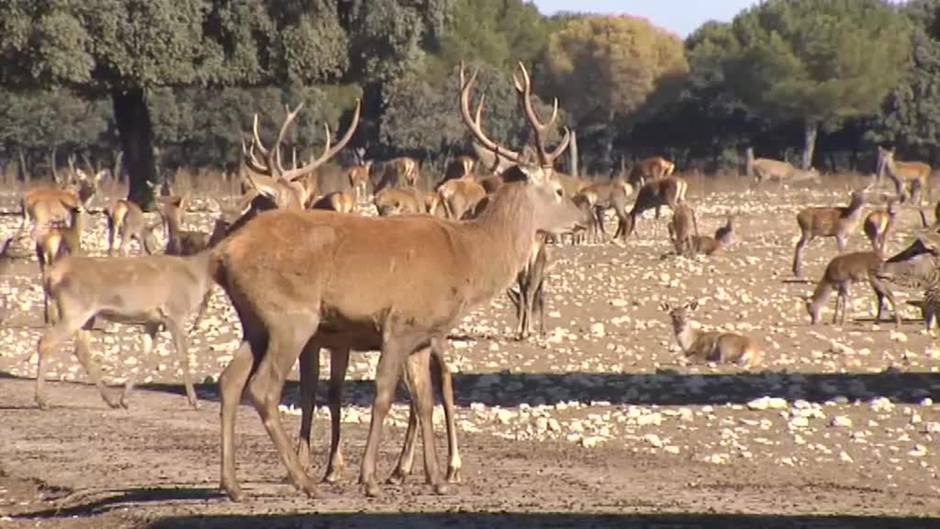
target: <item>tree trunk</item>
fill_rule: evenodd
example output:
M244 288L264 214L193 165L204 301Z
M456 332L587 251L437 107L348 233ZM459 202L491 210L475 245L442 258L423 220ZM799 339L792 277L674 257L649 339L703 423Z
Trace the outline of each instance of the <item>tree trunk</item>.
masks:
M802 160L802 169L807 170L812 166L814 152L818 130L818 122L809 118L805 124L805 141Z
M24 150L22 147L18 147L17 150L18 159L19 163L20 175L21 180L27 184L31 181L30 174Z
M579 162L577 140L576 132L572 129L571 134L569 147L570 165L570 172L572 176L579 176Z
M121 182L123 151L118 150L114 158L114 165L113 163L111 178L113 182Z
M751 177L755 177L753 170L754 155L754 151L753 147L747 147L745 155L745 172L746 176Z
M128 199L136 203L145 211L151 211L155 208L152 190L146 183L157 183L155 162L152 148L153 140L153 130L143 89L133 88L125 91L114 90L112 97L115 119L120 138L124 161L129 174L129 186Z

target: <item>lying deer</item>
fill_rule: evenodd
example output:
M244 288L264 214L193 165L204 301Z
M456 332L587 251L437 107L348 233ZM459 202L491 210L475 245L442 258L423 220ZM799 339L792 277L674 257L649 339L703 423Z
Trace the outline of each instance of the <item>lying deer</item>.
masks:
M38 343L38 361L35 400L41 409L49 408L43 389L48 355L71 336L75 338L75 352L80 362L110 408L128 407L127 400L135 379L129 378L120 397L116 399L108 392L91 357L88 334L95 317L108 321L142 326L151 341L146 341L144 354L148 354L153 341L161 325L170 332L182 367L185 387L190 406L198 407L190 372L186 335L183 329L185 320L198 306L202 314L213 284L210 275L210 251L185 257L158 255L135 257L100 257L68 256L56 262L44 277L44 289L56 308L56 323L46 330Z
M893 294L878 276L882 271L884 262L880 252L856 252L840 255L832 259L827 266L812 295L805 299L806 307L811 319L811 325L818 322L821 309L826 303L833 290L837 291L838 295L835 310L833 314L833 325L837 322L840 305L842 309L840 323L844 324L847 298L850 285L866 279L876 294L878 305L877 314L875 319L876 323L880 321L885 297L889 300L895 313L895 320L896 326L900 325L900 317Z
M873 211L866 216L863 225L863 230L870 242L873 250L885 253L886 240L896 221L897 209L896 203L893 199L889 199L885 209Z
M528 76L523 67L523 81L516 77L516 89L539 149L539 166L526 165L517 153L500 148L499 153L513 157L518 165L476 220L455 222L424 214L373 218L318 211L277 210L262 212L223 241L213 253L215 277L232 301L244 329L243 341L219 379L222 402L222 487L234 501L243 497L235 477L233 439L235 412L244 393L258 412L287 469L292 484L309 495L316 495L316 484L307 476L290 446L279 417L278 406L285 376L309 343L328 339L330 348L380 348L371 425L359 478L369 496L380 493L375 477L375 462L383 427L403 366L414 398L423 439L426 476L437 492L444 492L437 465L433 437L431 388L429 382L430 345L434 339L442 339L466 313L505 289L527 261L536 232L566 229L578 220L578 209L563 199L560 186L552 177L553 160L568 146L567 130L561 144L549 153L542 140L557 111L548 123L540 122L532 109ZM493 144L470 114L469 97L475 74L467 81L461 80L461 115L479 143L494 152Z
M712 255L718 253L731 244L733 237L733 216L729 215L726 220L726 224L716 229L714 237L703 235L697 235L693 236L692 241L693 252L697 254Z
M844 207L806 207L797 214L797 222L801 231L801 236L796 245L793 262L793 272L796 277L801 277L801 257L804 246L817 237L835 237L837 248L840 253L844 251L846 239L855 229L860 221L864 199L862 193L857 190L851 193L849 204Z
M710 331L697 330L692 327L689 313L695 310L698 305L698 301L691 301L680 307L673 308L670 304L663 302L659 308L668 313L672 321L673 329L677 342L687 359L702 362L733 363L748 369L756 368L761 362L764 354L762 350L754 340L748 336L732 332Z

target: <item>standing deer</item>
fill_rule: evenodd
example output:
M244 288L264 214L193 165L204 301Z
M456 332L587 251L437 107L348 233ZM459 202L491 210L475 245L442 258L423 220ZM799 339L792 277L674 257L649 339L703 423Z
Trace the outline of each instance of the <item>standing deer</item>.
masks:
M41 185L25 191L20 201L21 211L21 221L18 232L22 233L30 222L35 226L46 227L69 220L76 208L80 206L86 208L91 199L97 191L97 186L106 171L102 171L90 176L80 169L74 168L74 159L70 157L70 164L71 170L68 177L64 180L60 177L53 163L53 173L55 185Z
M627 221L628 214L626 209L628 197L633 194L633 186L619 177L608 182L592 184L580 190L574 197L580 196L590 205L593 211L592 231L597 230L606 238L607 234L604 225L604 213L609 209L613 209L617 217L619 226Z
M35 252L40 269L40 278L45 278L48 270L53 264L66 255L80 255L84 252L81 247L81 237L84 226L84 218L86 214L83 207L79 205L72 213L72 219L69 226L53 226L45 228L37 227L37 232L33 237L36 242ZM52 321L48 293L43 289L43 311L44 323L48 324Z
M528 259L537 232L568 228L578 217L577 208L563 200L561 188L551 175L554 160L567 146L569 134L552 152L546 150L542 139L545 127L531 108L528 74L522 66L523 79L515 78L516 89L539 147L539 166L526 165L516 154L517 167L477 219L457 223L428 215L368 218L323 211L274 210L262 212L220 244L213 255L215 277L233 303L244 330L243 341L219 379L222 402L222 487L234 501L243 497L235 476L233 438L235 411L245 390L286 466L292 484L309 495L316 495L316 485L304 472L281 424L278 409L285 376L301 354L314 354L309 345L327 342L331 347L380 348L372 419L359 478L369 496L380 493L375 477L375 461L383 427L400 373L405 366L423 440L426 475L437 492L445 491L438 472L432 433L429 367L431 340L440 339L469 311L505 289ZM469 114L469 92L477 73L465 80L461 69L461 114L473 134L482 144L495 146ZM419 361L405 361L414 355Z
M456 179L447 180L438 187L437 194L447 218L454 220L461 220L466 213L474 208L487 194L485 188L471 177L463 177Z
M873 250L879 251L883 254L885 252L886 240L889 233L893 228L896 220L897 210L895 199L889 199L885 208L886 209L873 211L866 216L863 225L863 230L870 242Z
M106 210L106 215L108 243L107 255L113 255L117 238L120 237L120 243L117 249L120 255L126 255L126 248L129 240L136 240L141 249L149 255L157 252L157 244L153 231L162 225L162 220L152 224L147 224L147 218L139 205L128 199L116 199Z
M355 197L351 194L345 191L335 191L322 196L314 200L309 208L314 209L319 209L330 210L342 213L353 213L356 201Z
M660 306L661 310L667 312L671 319L675 336L678 344L687 358L701 362L734 363L749 370L756 367L761 363L764 354L762 350L754 340L748 336L737 333L716 331L704 331L693 328L691 324L690 313L698 307L698 301L691 301L680 307L673 308L670 304L664 302Z
M354 191L355 199L357 203L363 202L367 196L367 188L370 178L370 172L373 160L362 161L360 156L359 163L346 169L346 173L350 186Z
M626 221L619 223L615 237L621 237L625 239L634 232L637 218L646 210L655 208L657 220L660 215L660 208L664 205L668 205L674 212L678 204L684 202L688 184L684 179L674 176L669 176L651 180L645 183L639 190L633 206Z
M806 207L797 214L797 222L801 231L801 236L795 247L793 263L793 272L795 277L801 277L801 257L804 246L817 237L835 237L837 248L840 253L844 251L846 239L855 229L860 221L864 199L862 192L857 190L851 193L849 205L842 207Z
M540 335L544 335L544 282L545 274L550 259L544 234L538 234L528 261L516 278L516 290L510 289L507 292L516 309L517 321L517 338L521 340L525 339L531 334L533 323L536 313L538 318Z
M639 161L633 166L628 179L631 184L638 187L642 187L649 181L672 175L675 168L675 164L660 156L654 156Z
M895 185L895 189L898 199L904 202L908 197L915 203L920 204L920 193L916 192L919 188L920 191L927 190L928 201L930 200L929 177L932 168L927 164L922 162L907 162L895 160L895 148L886 149L879 146L875 180L874 184L880 183L883 175L887 175Z
M697 220L693 208L687 204L683 203L677 205L673 212L673 216L668 228L670 239L674 246L678 256L692 256L695 252L695 239L698 235Z
M882 255L878 251L844 253L835 257L829 262L812 295L805 299L807 312L810 314L811 324L815 324L819 319L821 309L826 303L834 289L838 294L835 310L833 314L833 325L837 322L840 305L842 309L840 323L844 324L848 294L850 285L866 279L875 293L878 305L875 323L881 320L885 296L889 300L894 311L896 326L900 326L900 317L893 294L878 276L882 271L884 263Z

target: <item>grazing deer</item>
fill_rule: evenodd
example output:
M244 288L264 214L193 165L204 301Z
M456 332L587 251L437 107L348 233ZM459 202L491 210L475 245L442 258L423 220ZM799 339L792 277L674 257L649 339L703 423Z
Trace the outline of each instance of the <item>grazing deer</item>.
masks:
M875 184L880 183L883 175L887 175L894 184L898 199L904 202L908 197L915 203L920 204L920 195L917 191L927 190L928 201L931 194L928 186L931 169L930 165L922 162L911 162L895 161L895 148L887 149L878 146L878 159L876 169ZM910 190L909 195L907 190L908 186Z
M801 231L801 236L795 247L793 263L793 272L795 277L801 277L801 255L805 246L817 237L835 237L837 248L840 253L844 251L846 239L856 228L860 220L864 201L863 195L860 191L856 190L851 193L849 204L844 207L806 207L797 214L797 222Z
M43 279L44 289L56 308L56 323L48 328L38 342L38 361L35 400L41 409L49 408L43 389L48 356L63 342L74 336L76 356L108 405L113 408L128 407L127 400L135 379L129 378L120 397L116 399L110 395L90 354L89 333L94 317L114 322L143 326L150 340L145 340L145 354L149 353L152 341L161 325L170 332L183 370L184 382L190 406L199 407L190 374L186 335L183 328L186 317L198 307L203 311L212 287L209 250L199 254L184 257L159 255L136 257L99 257L67 256L54 263Z
M314 200L309 209L331 210L341 213L353 213L356 201L355 197L346 191L335 191L322 196Z
M699 254L712 255L722 250L731 244L733 237L733 216L729 215L726 220L726 224L716 229L714 237L703 235L696 235L692 237L693 252Z
M889 199L885 209L873 211L866 216L863 225L863 230L872 245L872 249L884 253L885 249L887 236L895 224L897 212L897 207L894 199Z
M787 162L768 158L757 158L752 161L751 167L757 183L760 184L766 181L776 181L781 184L786 183L793 183L805 181L819 181L819 172L814 167L807 170L800 169Z
M673 308L670 304L664 302L660 305L661 309L669 314L677 342L687 359L701 362L734 363L744 368L751 369L758 367L762 360L764 354L762 350L754 340L748 336L732 332L710 331L704 331L692 328L690 313L698 307L698 301L691 301L680 307Z
M698 232L696 216L693 208L687 204L683 203L677 205L673 212L673 216L668 226L669 236L675 248L677 256L689 256L695 253L695 243L694 238L698 236Z
M857 281L867 280L875 293L878 304L876 323L880 321L885 297L889 300L895 313L895 320L896 326L900 326L900 317L893 294L878 276L882 271L884 262L882 256L878 251L845 253L835 257L829 262L812 295L805 299L806 307L811 319L811 325L818 322L821 309L826 303L833 290L837 291L838 295L835 310L833 314L833 325L837 322L840 304L842 309L840 322L844 325L849 286Z
M668 176L647 181L639 190L633 206L626 221L619 223L615 238L620 237L625 239L634 232L637 218L646 210L655 208L657 220L660 215L660 209L663 205L667 205L674 211L679 203L684 202L688 184L684 179L674 176Z
M673 162L671 162L660 156L654 156L638 161L633 167L628 177L629 183L635 186L640 187L644 186L649 181L669 176L674 172L675 166Z
M539 165L517 165L478 218L458 223L426 215L414 215L372 218L317 211L273 210L260 213L228 237L213 253L215 277L234 305L244 330L243 341L219 379L222 407L222 487L234 501L243 497L235 476L233 445L234 418L243 391L255 406L296 487L311 496L316 494L316 484L305 474L281 424L278 407L285 376L300 354L314 353L308 345L327 342L331 349L340 347L381 349L370 429L359 478L369 496L380 493L375 477L375 461L384 423L403 365L412 391L423 439L426 475L437 492L444 492L437 466L432 431L429 368L431 341L443 338L467 312L505 289L528 259L537 231L553 232L577 222L578 209L562 199L562 191L551 175L554 159L568 146L567 130L561 144L549 153L543 143L544 128L531 107L529 78L523 67L523 79L514 83L539 149ZM461 116L479 142L495 151L495 146L469 114L469 92L477 73L466 82L461 68ZM420 362L405 361L415 355Z
M281 162L280 148L289 127L304 106L302 101L293 111L288 108L286 118L282 124L273 148L266 148L260 139L258 114L254 114L252 143L250 147L243 141L243 152L246 166L251 170L246 173L246 181L250 188L270 200L277 208L300 209L306 208L316 191L315 181L310 181L315 169L342 149L351 139L356 127L350 127L334 147L331 143L331 134L327 124L327 141L320 157L305 164L288 169L284 168ZM358 123L360 108L357 103L351 123ZM261 156L254 154L257 149Z

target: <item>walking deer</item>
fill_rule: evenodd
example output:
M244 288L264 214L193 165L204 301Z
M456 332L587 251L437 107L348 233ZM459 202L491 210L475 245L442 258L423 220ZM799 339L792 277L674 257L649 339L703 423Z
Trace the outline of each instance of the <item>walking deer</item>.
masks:
M244 330L243 341L219 379L222 402L222 487L234 501L243 497L235 476L233 442L235 411L244 390L257 410L288 471L292 484L310 496L316 493L316 484L305 474L281 424L278 409L285 376L300 354L315 354L315 346L381 349L372 418L359 478L369 496L379 494L375 475L375 461L384 423L399 376L405 366L423 439L426 476L437 492L445 491L438 472L432 432L429 366L431 340L443 338L465 313L504 290L527 261L537 231L563 230L576 221L578 210L562 199L562 190L551 174L554 160L567 146L568 136L550 153L542 141L545 128L531 108L529 78L522 66L522 79L515 77L515 86L539 148L539 164L534 167L511 155L520 164L510 170L513 178L500 188L480 216L472 221L455 222L428 215L413 215L369 218L322 211L271 210L260 213L221 243L213 253L215 277L234 305ZM496 147L470 115L469 99L476 72L466 81L461 68L461 115L476 139L495 152ZM406 361L414 355L420 361Z
M807 312L810 316L811 324L817 323L822 308L826 303L833 290L837 291L836 307L833 316L833 325L838 321L844 325L849 287L856 282L867 280L875 293L878 305L875 321L880 322L885 298L889 300L895 313L895 325L900 326L900 316L892 293L879 276L882 271L884 263L882 255L876 251L848 253L834 257L827 266L812 295L805 299ZM841 319L837 319L841 305Z
M895 148L886 149L879 146L874 184L879 184L885 174L893 182L898 199L903 202L908 198L919 205L920 201L920 193L914 193L918 188L920 191L927 190L927 198L930 199L929 178L931 171L930 165L922 162L907 162L895 160Z
M680 307L674 307L665 302L660 305L661 309L669 314L676 339L686 358L700 362L733 363L748 369L756 368L761 362L764 355L763 351L755 341L748 336L733 332L711 331L704 331L693 328L690 313L698 307L698 301L691 301Z
M844 207L806 207L797 214L797 222L801 231L801 236L795 247L793 262L793 275L801 278L801 258L804 247L817 237L835 237L837 248L840 253L844 251L846 239L857 227L861 217L864 198L861 191L856 190L851 193L849 204Z

